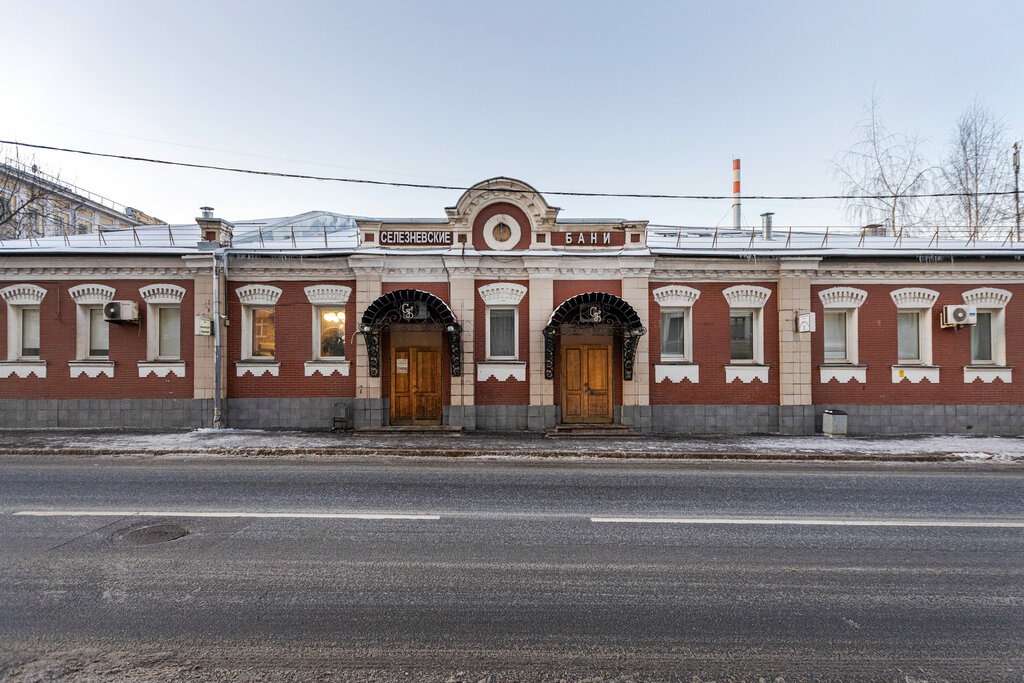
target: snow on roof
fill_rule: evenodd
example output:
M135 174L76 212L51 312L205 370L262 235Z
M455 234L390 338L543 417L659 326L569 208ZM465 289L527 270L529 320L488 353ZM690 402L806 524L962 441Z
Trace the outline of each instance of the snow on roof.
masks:
M704 227L647 226L647 248L624 247L620 250L528 250L515 253L548 256L570 253L575 256L590 255L605 257L627 254L649 254L670 256L731 257L767 257L790 256L821 257L851 256L860 257L991 256L1024 257L1024 244L1007 240L969 242L963 238L868 236L838 232L777 230L772 240L764 240L760 229L720 229ZM358 246L358 221L364 218L324 211L312 211L292 216L234 221L231 252L304 254L347 253L388 254L396 251L373 245ZM202 238L198 224L156 225L86 234L0 241L0 252L7 254L129 253L172 254L195 253ZM620 219L566 219L563 224L621 223ZM454 246L440 253L488 255L492 253ZM403 255L439 253L437 248L401 249ZM406 219L408 223L447 222L443 220Z

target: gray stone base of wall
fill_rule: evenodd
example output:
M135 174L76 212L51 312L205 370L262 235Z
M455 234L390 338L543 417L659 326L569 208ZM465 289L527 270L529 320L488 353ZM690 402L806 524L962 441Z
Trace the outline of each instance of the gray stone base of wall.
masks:
M688 434L812 434L821 431L823 409L838 409L847 412L849 436L894 436L934 434L1024 435L1024 404L990 405L860 405L824 404L809 406L739 405L676 405L626 406L616 409L616 420L642 433ZM81 429L186 429L212 426L212 399L0 399L0 429L76 428ZM335 418L340 418L338 427L379 427L387 424L390 403L385 399L295 398L233 399L226 401L226 425L233 428L327 430L335 426ZM444 408L444 424L462 426L466 431L541 432L560 423L559 406L508 406L449 406Z
M147 429L164 430L208 427L212 426L212 399L2 399L0 403L0 428L10 429L15 428L35 429L43 428L108 429Z

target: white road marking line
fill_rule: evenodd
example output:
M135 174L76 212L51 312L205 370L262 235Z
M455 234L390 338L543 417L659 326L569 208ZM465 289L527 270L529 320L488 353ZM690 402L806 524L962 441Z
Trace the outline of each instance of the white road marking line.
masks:
M388 513L324 513L276 512L213 511L209 512L159 510L157 511L123 510L28 510L15 512L14 516L53 517L100 516L177 517L200 518L239 518L332 519L387 520L440 520L440 515Z
M1024 528L1024 521L994 521L920 520L852 520L824 519L722 518L690 518L614 517L592 517L591 523L617 523L711 525L750 525L821 526L903 527Z

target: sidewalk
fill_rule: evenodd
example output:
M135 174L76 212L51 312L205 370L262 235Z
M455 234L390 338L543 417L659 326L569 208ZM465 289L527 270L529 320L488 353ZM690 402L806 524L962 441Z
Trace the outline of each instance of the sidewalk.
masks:
M549 438L536 434L472 433L461 436L442 436L415 434L348 434L342 433L245 430L201 430L167 433L55 430L0 430L0 455L197 457L202 456L279 458L286 457L420 456L443 457L594 457L627 458L771 460L1002 462L1024 464L1024 437L923 436L899 439L810 436L730 436L682 437L659 435L631 439Z

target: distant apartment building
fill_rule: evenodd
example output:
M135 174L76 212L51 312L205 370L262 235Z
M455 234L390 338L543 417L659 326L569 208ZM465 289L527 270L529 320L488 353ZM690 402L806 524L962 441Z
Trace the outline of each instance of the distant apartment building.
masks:
M136 209L76 186L44 172L36 166L8 158L0 166L0 239L36 238L46 236L60 236L93 233L102 230L126 229L143 225L159 224L163 222Z

